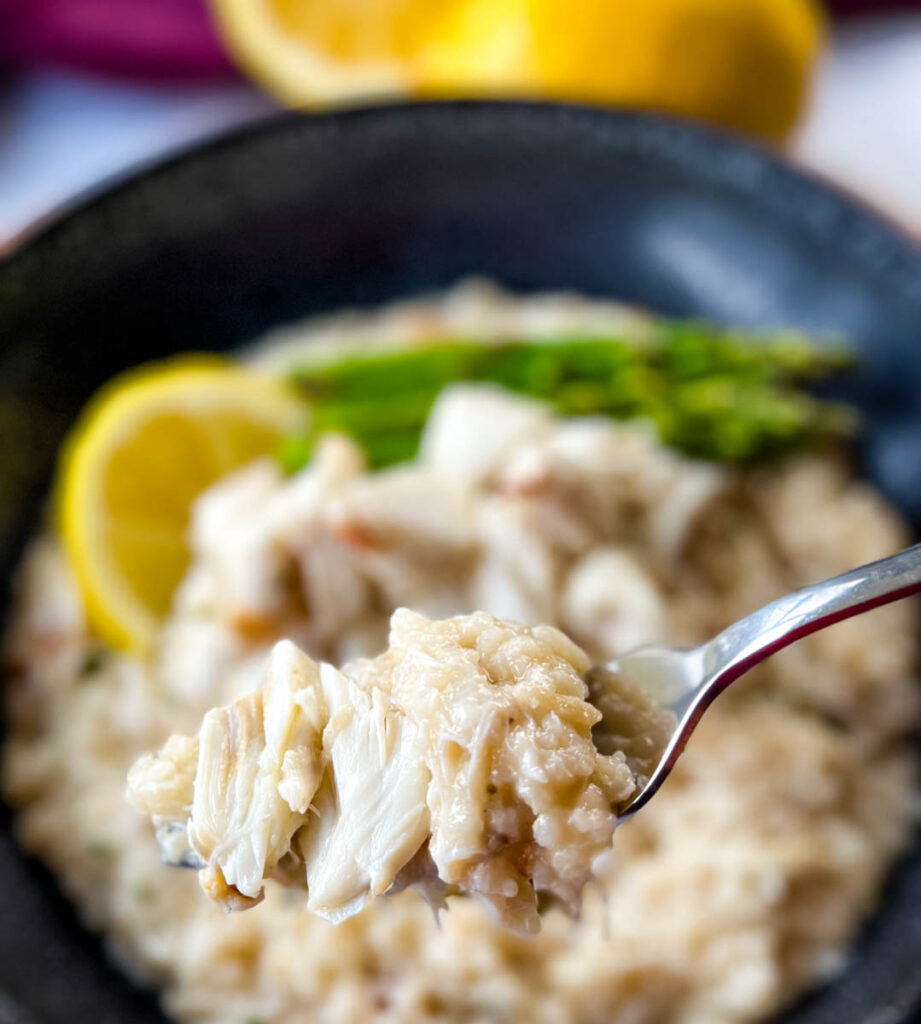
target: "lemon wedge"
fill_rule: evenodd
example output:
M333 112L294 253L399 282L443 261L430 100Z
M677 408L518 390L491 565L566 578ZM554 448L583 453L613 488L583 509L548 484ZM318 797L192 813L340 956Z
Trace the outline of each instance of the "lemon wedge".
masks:
M273 450L285 433L305 428L307 411L303 400L281 383L214 356L183 357L132 370L110 381L88 404L61 451L54 493L59 530L70 563L85 600L91 628L110 645L143 654L149 650L188 562L186 532L191 504L203 489L226 473Z
M783 138L802 108L823 36L823 16L813 0L262 0L210 0L230 52L249 73L283 101L297 107L381 95L525 95L629 105L705 119L770 139Z

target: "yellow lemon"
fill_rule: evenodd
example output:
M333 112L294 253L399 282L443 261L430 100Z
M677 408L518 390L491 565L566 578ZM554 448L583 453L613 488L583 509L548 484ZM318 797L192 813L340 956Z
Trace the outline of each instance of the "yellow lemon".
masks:
M289 104L304 105L383 94L464 94L529 95L631 105L716 121L733 128L772 139L781 138L793 124L802 105L822 36L822 17L814 0L211 0L231 50L254 77Z
M150 647L188 561L186 531L191 503L204 488L231 470L273 450L284 433L304 429L307 413L303 401L279 381L267 378L216 357L182 357L133 370L114 379L91 400L62 449L54 491L56 514L65 550L86 603L91 626L108 644L144 654Z

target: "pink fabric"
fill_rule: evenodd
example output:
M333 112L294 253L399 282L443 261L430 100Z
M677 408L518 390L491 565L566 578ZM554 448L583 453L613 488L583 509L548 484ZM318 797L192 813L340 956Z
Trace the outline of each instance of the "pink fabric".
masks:
M118 75L168 80L227 77L234 73L213 26L204 0L0 0L0 62L15 66L54 65Z

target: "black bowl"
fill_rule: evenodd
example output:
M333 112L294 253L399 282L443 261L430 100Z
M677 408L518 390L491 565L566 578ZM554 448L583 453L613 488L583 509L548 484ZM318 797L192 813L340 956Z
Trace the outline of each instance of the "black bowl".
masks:
M81 403L102 379L127 365L182 349L224 348L297 316L446 286L466 274L486 274L515 289L567 288L636 302L670 314L696 314L742 325L789 325L846 333L860 345L864 363L846 393L867 415L860 455L866 471L918 526L921 513L921 253L871 214L754 148L695 128L642 115L548 105L479 102L396 106L313 117L288 116L188 153L120 185L60 221L0 266L0 574L5 592L23 541L36 522L57 443ZM17 853L7 824L0 834L0 1022L144 1022L161 1020L153 1002L119 977L42 870ZM847 974L785 1015L788 1024L904 1024L921 1000L921 840L893 875L881 909L865 930Z

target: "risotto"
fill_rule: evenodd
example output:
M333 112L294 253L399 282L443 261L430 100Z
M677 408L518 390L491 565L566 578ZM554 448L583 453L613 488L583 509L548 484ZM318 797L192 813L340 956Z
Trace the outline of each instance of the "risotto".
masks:
M434 622L404 607L392 616L388 649L380 656L336 667L313 660L288 640L279 641L269 655L261 688L207 713L196 737L173 734L158 754L141 757L128 774L129 799L155 823L164 859L179 866L196 866L205 892L230 909L248 909L262 899L267 876L307 889L307 908L335 923L361 911L369 896L398 892L413 884L438 908L449 887L478 897L502 924L526 935L538 931L537 892L552 894L576 913L583 889L610 853L617 808L633 794L637 783L623 750L600 755L591 734L603 715L587 701L588 657L556 628L503 622L483 612Z
M796 455L750 469L689 459L660 443L648 426L599 418L557 418L541 404L484 386L456 385L444 393L433 410L415 461L370 473L358 448L338 436L325 441L308 467L287 478L271 460L258 462L218 484L196 502L190 532L193 560L150 660L102 649L88 629L83 604L54 534L38 537L26 555L6 648L8 728L3 784L21 844L44 860L126 970L160 990L169 1016L213 1024L532 1022L536 1024L737 1024L766 1018L799 991L841 969L856 929L874 905L887 870L906 840L915 788L906 732L916 714L914 609L903 601L809 637L764 663L715 702L669 780L648 807L617 831L613 856L597 860L599 882L586 887L578 919L559 906L541 907L541 931L529 938L500 927L481 902L451 895L438 922L415 887L366 905L335 926L309 910L303 892L267 879L262 902L244 914L227 915L201 891L194 872L178 872L161 863L152 823L127 803L124 783L131 764L175 733L194 735L205 711L257 691L273 644L287 637L317 659L339 664L385 651L391 613L402 606L433 619L484 612L531 627L558 626L597 663L646 640L693 645L782 593L892 552L909 542L905 527L877 494L833 455ZM433 336L528 335L634 322L635 313L565 295L515 299L484 288L463 288L441 299L331 318L270 338L247 357L274 369L344 340L359 346ZM547 821L547 848L564 848L556 831L568 823ZM362 902L364 882L334 895Z

